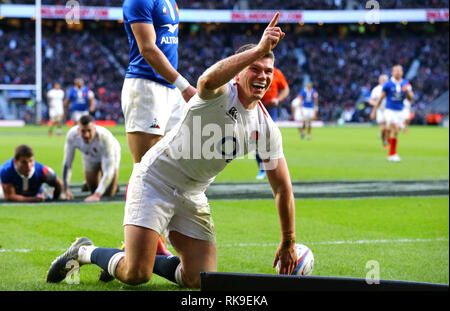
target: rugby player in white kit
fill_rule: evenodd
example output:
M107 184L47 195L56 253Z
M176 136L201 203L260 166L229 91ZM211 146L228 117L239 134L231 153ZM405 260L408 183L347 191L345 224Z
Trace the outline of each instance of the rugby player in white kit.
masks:
M134 285L145 283L155 273L182 286L200 288L200 271L217 271L217 252L213 222L205 192L206 188L234 157L257 150L264 161L269 182L272 187L281 225L281 242L275 254L274 266L280 260L280 274L290 274L296 266L295 237L295 204L287 165L283 154L281 133L270 117L260 101L269 87L273 77L274 57L271 51L285 35L279 27L275 27L280 13L277 13L265 31L258 45L245 45L234 55L219 62L207 70L200 78L197 86L198 94L193 97L184 113L181 123L145 154L140 163L135 164L129 186L124 219L125 250L95 247L88 238L78 238L66 252L54 260L47 275L47 282L61 282L68 272L66 265L70 260L76 260L81 264L96 264L124 283ZM158 238L166 229L178 256L156 255ZM180 153L180 145L185 147Z
M86 202L97 202L104 195L114 196L117 190L119 169L121 154L121 148L119 143L109 130L99 125L95 125L93 117L89 115L85 115L80 118L78 125L74 126L67 134L64 149L63 172L64 193L68 199L73 199L73 195L70 191L68 187L71 175L71 169L75 154L76 148L81 151L86 184L92 194L85 199Z
M52 89L47 92L47 96L49 111L50 125L48 135L50 138L53 134L53 127L56 127L56 132L57 136L62 136L62 123L64 116L64 98L65 94L61 87L60 83L55 82Z
M401 125L400 123L400 127L406 135L407 132L408 134L408 127L411 120L411 107L412 101L406 98L405 98L403 103L404 105L404 107L402 111L402 117L403 119Z
M376 115L376 121L379 126L380 130L380 136L382 141L383 147L386 150L388 146L388 141L389 131L386 125L385 117L386 99L383 99L380 105L377 110ZM385 74L379 75L378 85L372 89L369 101L369 104L374 107L381 96L382 90L384 83L390 78Z

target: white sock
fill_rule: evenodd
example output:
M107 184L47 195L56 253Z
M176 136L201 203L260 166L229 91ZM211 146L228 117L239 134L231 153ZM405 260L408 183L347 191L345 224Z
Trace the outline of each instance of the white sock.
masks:
M115 271L118 264L121 259L125 256L125 252L118 252L112 256L108 263L108 272L111 276L116 277L115 275Z
M182 272L182 266L181 262L180 262L176 269L175 274L175 279L177 283L178 284L182 287L185 287L185 285L182 279L182 275L181 270Z
M82 246L79 248L78 255L78 260L80 263L81 264L90 264L91 262L91 254L97 247L93 245L90 245L86 246Z

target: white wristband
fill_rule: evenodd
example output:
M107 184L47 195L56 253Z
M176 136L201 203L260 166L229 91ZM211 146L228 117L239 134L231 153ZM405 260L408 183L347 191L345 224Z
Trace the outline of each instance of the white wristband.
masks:
M181 75L180 74L174 82L173 85L177 88L182 92L186 90L190 85L190 83Z

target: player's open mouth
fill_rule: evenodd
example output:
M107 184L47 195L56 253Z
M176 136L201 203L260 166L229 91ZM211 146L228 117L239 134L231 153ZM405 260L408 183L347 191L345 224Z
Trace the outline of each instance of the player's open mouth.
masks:
M251 84L253 85L252 86L257 89L262 90L264 90L266 88L266 84L255 82Z

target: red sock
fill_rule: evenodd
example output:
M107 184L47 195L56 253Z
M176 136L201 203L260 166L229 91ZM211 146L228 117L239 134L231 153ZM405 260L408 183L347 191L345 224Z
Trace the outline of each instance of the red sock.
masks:
M389 156L395 155L397 153L396 150L397 142L397 138L390 138L389 141L390 147Z
M125 194L125 202L127 198L127 193L129 184L128 182L126 187Z

